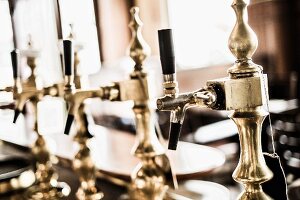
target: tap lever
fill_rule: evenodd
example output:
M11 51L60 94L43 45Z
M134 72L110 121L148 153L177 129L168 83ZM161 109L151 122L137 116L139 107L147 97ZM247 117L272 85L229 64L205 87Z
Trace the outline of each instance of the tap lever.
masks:
M182 124L180 122L176 123L172 122L170 123L169 138L168 149L172 150L176 150L180 135Z
M12 51L11 54L12 69L13 71L13 78L16 79L18 78L19 58L20 53L18 49L16 49Z
M163 29L158 31L159 44L160 56L161 63L162 67L163 74L166 75L171 74L175 74L175 59L172 34L172 29Z
M13 123L16 123L17 120L19 115L20 115L21 111L17 108L14 110L14 114Z
M64 61L65 75L68 76L74 75L73 74L74 59L73 56L74 56L73 49L73 45L71 40L63 40L63 45Z
M70 130L73 122L74 120L74 115L68 114L66 122L65 131L64 129L64 134L69 135Z

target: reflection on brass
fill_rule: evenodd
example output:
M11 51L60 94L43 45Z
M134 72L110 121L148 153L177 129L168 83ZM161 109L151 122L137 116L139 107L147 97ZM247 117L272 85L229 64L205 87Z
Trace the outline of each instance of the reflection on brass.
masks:
M177 84L174 73L164 77L165 82L164 85L165 96L157 100L157 106L159 110L167 110L171 111L171 122L178 123L182 123L185 108L189 108L190 105L201 107L205 106L214 109L222 110L220 109L233 110L229 117L234 121L238 128L239 133L241 150L239 163L233 174L234 180L243 184L245 189L238 198L243 200L258 199L263 200L272 199L262 191L261 184L271 179L273 175L266 165L262 152L261 143L261 129L264 118L269 114L263 108L266 102L267 96L267 77L262 72L262 67L253 63L251 59L257 47L258 42L255 34L248 24L247 19L247 10L248 0L234 0L232 6L236 14L237 20L229 39L228 45L231 52L237 59L235 63L228 71L229 77L221 79L213 80L207 82L207 87L195 92L184 94L177 94Z
M75 80L72 75L70 76L65 76L65 83L64 98L68 105L69 112L68 115L74 117L76 122L76 134L74 139L79 145L79 150L76 154L73 161L73 168L75 172L79 177L80 185L76 193L77 199L82 200L98 200L102 199L104 195L100 188L96 186L96 169L93 161L90 154L90 150L88 146L88 141L91 136L88 131L87 117L84 111L84 100L98 95L99 91L95 90L91 91L84 91L80 90L81 86L80 81L80 77ZM71 126L71 124L67 124L67 126ZM80 61L78 59L77 63Z
M89 137L87 134L88 130L87 129L87 125L84 118L85 115L84 110L84 103L79 108L75 118L77 127L77 131L76 135L74 139L79 145L79 150L75 156L73 162L73 167L74 171L78 174L80 182L80 186L77 191L76 194L77 199L82 200L98 200L103 198L103 194L101 190L96 185L96 175L95 177L96 169L92 159L90 155L90 150L87 145Z
M14 91L14 96L16 103L15 114L14 121L16 121L19 113L23 111L26 102L30 101L34 110L34 125L33 130L37 135L37 139L32 148L32 153L36 162L36 170L35 175L37 180L35 185L31 187L27 190L25 195L27 199L31 199L35 200L40 199L59 199L66 196L70 193L70 189L68 185L64 183L57 182L58 176L54 169L52 165L52 160L53 156L49 152L46 146L46 143L44 139L38 131L37 110L37 105L40 100L46 95L58 96L62 89L61 85L56 84L52 86L45 88L38 87L37 78L35 74L36 62L37 55L35 51L32 50L31 42L29 42L29 50L26 50L27 58L27 64L31 69L32 73L28 80L23 82L19 86L17 81L15 81L15 87L18 89Z
M128 187L129 198L139 200L159 200L163 198L168 188L166 174L170 172L170 164L164 149L160 143L155 133L152 112L149 106L148 77L143 68L143 62L150 53L150 49L142 37L141 30L142 23L138 15L139 9L135 7L131 9L132 20L129 25L132 31L132 37L128 51L129 54L135 63L134 71L129 75L131 79L113 83L112 85L92 90L72 90L72 85L69 84L66 91L65 98L69 103L69 114L75 116L78 133L82 130L86 130L79 116L79 112L81 112L81 106L86 98L99 98L103 100L116 101L126 101L130 100L134 102L133 111L135 115L136 127L136 142L133 148L132 153L141 160L131 175L132 180ZM88 150L82 145L81 153L76 156L81 159L76 160L78 165L92 165L89 156L82 158L83 154L88 155ZM89 173L94 181L94 169L88 169L91 171L84 171L83 175ZM76 137L79 143L84 144L86 137ZM72 77L68 77L66 82L71 83Z
M74 59L72 62L74 66L69 66L72 72L71 75L65 75L65 81L64 98L67 103L68 107L68 117L65 131L65 135L69 133L73 119L75 119L76 125L76 134L74 139L79 145L79 151L77 152L73 161L73 167L74 171L78 174L80 182L80 186L77 191L76 194L77 199L82 200L98 200L102 199L104 195L100 188L96 186L96 168L92 159L88 145L89 140L92 136L88 130L88 124L87 117L84 111L85 107L84 101L89 98L98 97L102 99L108 99L112 100L118 97L118 92L115 88L115 84L109 87L104 87L99 89L89 90L81 90L81 78L78 72L78 66L80 62L78 53L82 47L75 43ZM71 29L70 34L68 38L74 40L75 36L73 31L73 27L74 26L70 25Z
M271 179L273 175L266 165L262 152L261 145L261 129L264 118L269 114L262 108L264 102L259 100L267 98L265 77L262 73L262 67L255 64L250 60L257 47L258 42L255 34L246 21L248 20L247 9L248 1L244 0L235 0L232 5L237 15L237 21L229 39L229 47L234 56L237 58L235 65L228 70L231 79L236 80L240 79L244 80L244 83L240 83L244 88L238 92L243 93L240 95L231 94L229 98L230 102L234 102L236 97L244 96L243 100L249 99L253 99L252 104L249 104L242 107L233 103L231 104L232 108L234 110L230 117L236 124L239 130L241 153L238 165L233 174L233 178L244 185L245 191L240 195L239 199L272 199L262 191L261 184ZM255 77L261 78L255 91L247 84L249 79L253 79Z
M84 101L89 98L95 98L95 97L103 99L113 100L118 97L118 91L115 85L93 90L80 90L80 88L73 89L71 88L75 88L71 84L67 85L66 84L64 97L68 104L69 109L68 116L72 116L75 118L76 126L76 134L74 139L79 145L79 150L75 156L73 163L73 167L74 171L78 174L80 182L80 186L76 194L78 200L98 200L103 198L103 194L101 190L96 185L96 169L93 161L90 154L90 150L88 146L88 141L91 136L88 130L87 117L84 111Z
M132 38L129 46L128 53L135 63L134 71L130 75L130 81L135 82L132 85L128 84L129 88L120 88L121 97L124 92L135 94L137 90L139 95L135 96L131 95L134 102L133 110L135 115L136 133L136 142L132 150L133 154L140 159L140 163L136 167L131 176L131 183L128 189L129 197L130 199L143 200L158 200L163 199L169 186L168 186L166 174L166 168L170 166L170 162L163 166L159 159L164 159L164 161L169 162L165 154L165 151L158 139L155 132L152 111L149 106L148 80L147 75L143 68L143 63L145 59L150 53L150 49L149 47L143 38L141 32L142 22L139 17L139 7L133 7L130 11L132 17L129 26L132 32ZM141 88L138 90L135 88Z

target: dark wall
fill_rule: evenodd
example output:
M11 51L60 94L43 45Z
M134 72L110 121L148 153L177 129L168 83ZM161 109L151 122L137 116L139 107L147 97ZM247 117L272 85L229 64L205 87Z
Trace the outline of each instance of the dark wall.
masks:
M299 90L296 86L300 82L295 79L299 73L300 65L300 38L299 40L300 32L300 0L274 0L272 1L254 1L249 7L249 23L257 34L259 41L258 49L253 59L257 63L262 65L269 76L270 92L270 96L273 98L283 98L288 99L296 97L300 97Z

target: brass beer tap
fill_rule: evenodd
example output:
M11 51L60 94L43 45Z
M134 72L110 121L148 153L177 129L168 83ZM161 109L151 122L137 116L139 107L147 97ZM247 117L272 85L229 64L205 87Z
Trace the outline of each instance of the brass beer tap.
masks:
M13 90L14 94L15 104L15 112L13 121L14 123L17 121L19 114L23 111L25 104L29 101L32 105L34 116L34 125L33 130L37 135L37 139L34 144L32 148L32 153L36 162L36 184L28 189L25 194L26 199L38 200L36 199L59 199L67 196L70 192L69 186L65 183L57 181L58 176L53 167L52 161L53 157L50 153L46 145L46 143L43 137L39 132L37 117L37 105L40 100L46 95L56 96L60 95L61 91L61 87L57 84L46 88L42 88L36 81L36 76L34 73L36 66L37 51L32 50L31 42L29 42L29 50L26 51L27 57L27 64L30 66L32 73L28 79L28 80L21 83L19 76L18 78L19 60L19 50L14 50L11 54L13 68L14 82Z
M155 133L152 112L149 105L149 99L148 76L144 69L143 63L145 59L150 53L150 49L142 37L141 30L142 23L139 17L139 10L136 6L130 10L132 17L131 21L129 25L132 31L132 38L129 46L128 53L135 63L134 70L130 75L129 79L127 80L116 82L111 85L92 90L73 90L69 89L69 92L65 94L68 102L70 102L69 107L69 113L65 131L65 133L69 133L71 123L75 117L77 123L78 110L83 103L85 99L92 98L100 98L101 100L118 101L134 101L133 111L135 115L136 129L136 142L132 150L132 154L140 159L140 163L136 167L131 176L131 182L128 187L129 198L139 200L159 200L163 198L168 188L168 184L166 174L171 169L165 169L169 166L162 166L162 163L168 162L168 158L166 157L164 148L160 143ZM74 79L70 76L65 78L70 82ZM80 130L80 121L77 125L77 129ZM69 83L69 88L72 88ZM90 171L94 172L94 169Z
M263 108L268 98L267 89L267 77L262 71L262 67L252 62L252 57L257 47L258 42L255 34L248 24L247 17L247 6L250 0L234 0L232 6L236 14L237 20L228 42L229 49L236 58L234 65L228 69L229 76L224 78L208 81L206 87L202 88L197 91L184 94L178 94L178 90L175 69L175 59L172 40L172 33L170 29L161 30L158 32L159 36L160 54L164 80L163 84L165 96L157 100L157 109L165 111L171 111L171 120L169 140L169 149L176 149L180 133L181 125L184 118L185 110L193 106L200 107L206 107L217 110L231 110L230 118L234 121L238 128L241 152L239 162L233 174L233 179L244 185L244 190L237 199L246 200L255 199L264 200L271 199L268 195L263 192L261 184L271 179L273 175L266 164L262 153L261 142L261 129L264 118L269 114Z
M73 44L71 40L63 40L64 57L65 81L64 98L68 105L68 114L64 133L69 134L72 124L75 118L76 126L76 134L74 139L79 145L79 150L75 156L73 163L73 168L75 172L79 175L80 185L76 193L77 199L82 200L97 200L102 199L104 195L100 188L96 184L96 168L90 154L90 150L88 146L88 141L92 136L89 132L88 128L88 124L87 117L84 111L85 106L84 101L89 98L98 97L105 98L110 95L113 98L114 87L109 88L109 87L101 89L89 90L81 90L79 85L74 83L74 59Z
M143 24L139 16L139 7L133 7L130 11L132 17L129 26L132 32L132 38L129 46L128 53L135 63L134 70L130 75L130 80L122 82L120 82L120 86L121 100L133 100L134 104L133 111L135 115L136 133L136 142L132 150L133 155L134 155L140 159L140 163L136 167L131 176L131 183L129 189L129 199L150 200L158 200L163 199L168 188L168 182L166 172L171 169L165 169L164 167L168 168L168 166L162 166L161 161L165 162L169 162L164 149L156 135L154 127L153 111L149 105L149 85L148 76L144 69L143 61L150 55L150 49L148 45L142 37L141 28Z

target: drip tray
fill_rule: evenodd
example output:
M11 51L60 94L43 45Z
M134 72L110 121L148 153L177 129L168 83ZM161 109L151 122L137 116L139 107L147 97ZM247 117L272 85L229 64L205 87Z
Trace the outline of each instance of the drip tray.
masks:
M23 189L28 187L32 185L35 181L35 176L30 160L22 157L16 156L4 155L0 155L0 194L4 194L5 193L14 191L19 189Z

